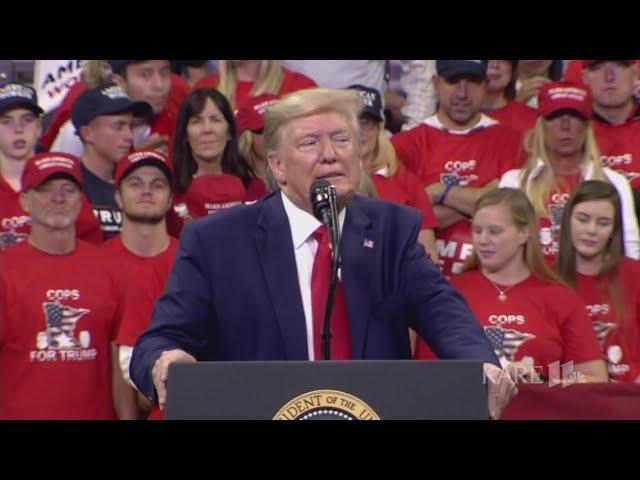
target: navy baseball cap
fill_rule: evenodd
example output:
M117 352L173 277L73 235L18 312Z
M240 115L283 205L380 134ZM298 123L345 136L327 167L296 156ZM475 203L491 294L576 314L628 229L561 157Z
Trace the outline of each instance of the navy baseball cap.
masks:
M0 113L12 108L22 107L29 110L39 115L43 113L43 109L38 106L37 94L34 88L20 83L8 83L0 87Z
M486 79L487 61L483 60L436 60L436 68L438 76L443 77L448 80L454 77L462 75Z
M384 114L382 102L382 97L380 93L377 89L357 84L347 87L356 91L363 101L363 108L359 115L370 115L378 121L382 121L384 118Z
M152 115L153 111L151 105L143 101L133 102L122 88L116 85L108 85L89 89L82 93L76 100L73 105L71 114L72 122L76 130L85 125L89 124L95 117L103 115L113 115L128 112L132 112L135 117L147 117Z

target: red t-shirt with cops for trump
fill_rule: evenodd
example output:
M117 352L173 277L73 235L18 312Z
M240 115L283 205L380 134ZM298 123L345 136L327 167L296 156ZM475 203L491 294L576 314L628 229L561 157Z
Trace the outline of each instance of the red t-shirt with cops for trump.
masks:
M619 321L616 318L616 309L607 289L603 291L600 287L603 277L599 275L590 275L576 274L576 291L585 303L588 315L592 321L593 327L607 363L610 378L617 381L632 382L640 375L640 281L640 262L624 257L620 261L618 277L618 287L624 302L625 310Z
M501 362L523 361L527 357L543 376L548 377L550 365L557 361L562 364L572 361L576 364L601 359L602 355L584 305L578 296L569 288L547 282L532 276L511 287L498 286L507 297L504 302L499 300L497 288L478 270L472 270L451 278L451 284L458 289L468 303L475 317L481 325ZM419 340L415 355L419 359L435 357L424 341Z
M637 118L620 125L613 125L602 122L595 119L592 122L597 143L600 150L602 165L618 172L625 176L629 181L632 188L636 189L640 188L640 119Z
M0 419L115 419L112 396L111 342L115 340L124 301L123 278L102 249L78 239L74 252L62 255L52 255L39 251L27 242L22 242L1 255L0 284Z
M394 135L391 139L399 160L427 186L434 183L452 184L457 186L478 188L500 178L506 171L517 168L525 162L524 152L521 147L523 137L518 132L484 115L477 126L467 131L461 132L447 131L435 115L413 129ZM447 276L459 272L465 259L471 252L471 223L467 220L463 220L447 228L436 230L436 240L443 272Z

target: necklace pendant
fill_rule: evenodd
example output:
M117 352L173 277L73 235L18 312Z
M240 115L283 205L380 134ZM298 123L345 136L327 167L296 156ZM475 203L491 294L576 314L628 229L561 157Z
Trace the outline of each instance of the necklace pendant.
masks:
M498 298L501 302L505 302L507 298L506 294L504 292L500 292L498 296Z

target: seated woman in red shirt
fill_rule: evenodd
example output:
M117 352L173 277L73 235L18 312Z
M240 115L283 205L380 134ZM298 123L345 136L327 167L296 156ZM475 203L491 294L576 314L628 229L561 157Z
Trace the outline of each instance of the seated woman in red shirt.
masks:
M262 198L267 192L266 186L256 176L249 164L239 153L236 125L231 107L226 97L214 89L200 89L189 94L185 99L178 114L173 154L175 173L175 185L174 204L168 215L167 222L169 233L177 237L182 229L184 222L210 214L220 209Z
M225 95L235 110L240 107L251 97L265 93L269 93L281 96L301 89L317 87L316 83L305 75L282 68L282 60L220 60L218 66L218 73L206 77L195 84L194 90L205 88L215 88Z
M484 113L498 121L524 134L533 128L537 119L537 110L515 100L516 94L516 84L518 73L518 60L488 60L487 69L487 92L485 96L482 109Z
M473 251L462 274L451 278L451 282L465 298L485 332L504 368L518 381L540 381L540 377L556 382L561 381L557 372L563 371L563 378L571 368L580 381L595 382L608 382L606 367L595 335L581 299L556 276L546 264L541 254L537 232L537 220L532 206L522 190L506 188L489 191L479 199L474 208L473 221ZM416 350L416 358L435 358L424 342L420 341Z
M640 337L638 333L640 320L640 262L625 257L622 249L621 214L620 198L614 187L603 181L588 181L579 185L572 194L563 212L558 261L558 270L565 282L575 289L584 302L607 363L610 378L614 381L640 382Z

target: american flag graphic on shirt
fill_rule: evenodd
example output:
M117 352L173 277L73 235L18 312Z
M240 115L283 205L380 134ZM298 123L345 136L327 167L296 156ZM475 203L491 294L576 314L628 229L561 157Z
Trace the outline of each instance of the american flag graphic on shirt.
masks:
M497 356L507 358L505 359L512 362L519 347L525 342L534 338L535 338L535 335L521 332L513 329L504 329L500 327L489 326L484 328L485 332Z
M592 324L601 348L604 344L607 334L616 327L616 323L603 322L596 320Z
M54 302L43 302L43 308L47 325L47 329L51 338L50 347L55 348L59 347L80 346L80 342L76 339L73 336L77 321L90 310L82 308L76 308L64 305Z
M0 250L5 250L14 245L18 243L27 239L28 235L24 233L17 233L13 231L7 232L0 232Z

